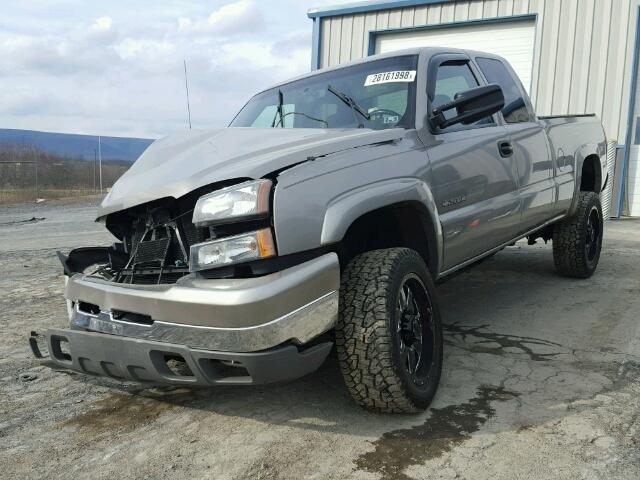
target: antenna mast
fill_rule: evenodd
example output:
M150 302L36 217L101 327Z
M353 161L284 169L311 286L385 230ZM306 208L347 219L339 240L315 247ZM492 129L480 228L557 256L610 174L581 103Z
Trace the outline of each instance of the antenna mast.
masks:
M184 60L183 58L184 67L185 83L186 95L187 103L188 117L189 129L191 130L192 127L191 122L190 102L189 95L188 83L187 74L186 57Z

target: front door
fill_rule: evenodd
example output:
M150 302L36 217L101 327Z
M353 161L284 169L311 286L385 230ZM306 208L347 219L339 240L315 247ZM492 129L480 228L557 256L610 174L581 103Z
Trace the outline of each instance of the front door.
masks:
M489 250L511 239L520 219L520 203L517 190L517 181L513 155L500 155L500 146L508 142L508 134L504 126L499 125L495 116L480 121L473 125L457 125L433 132L433 142L427 150L431 166L433 193L436 200L444 235L444 271L448 270ZM435 65L431 61L430 68L438 68L429 89L431 109L452 100L456 93L478 86L480 82L478 73L468 59L460 55L447 55L445 60Z

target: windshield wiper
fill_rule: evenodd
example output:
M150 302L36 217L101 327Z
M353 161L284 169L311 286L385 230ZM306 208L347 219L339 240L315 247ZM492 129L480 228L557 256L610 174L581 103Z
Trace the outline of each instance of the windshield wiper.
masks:
M370 117L369 113L360 106L350 97L343 92L339 90L331 85L328 85L328 90L342 101L351 108L355 120L357 120L355 113L356 112L358 113L366 119L370 121ZM364 124L360 123L358 124L358 128L364 128Z
M280 125L284 128L284 118L290 115L300 115L305 117L311 120L323 123L325 124L326 128L329 128L329 124L326 120L311 116L303 112L292 111L284 114L280 116L280 118L278 122L271 126L274 127Z
M280 123L282 127L283 128L284 128L284 124L282 120L283 118L283 94L281 90L279 88L278 93L278 105L271 126L272 128L276 126L276 118L280 118L279 124Z

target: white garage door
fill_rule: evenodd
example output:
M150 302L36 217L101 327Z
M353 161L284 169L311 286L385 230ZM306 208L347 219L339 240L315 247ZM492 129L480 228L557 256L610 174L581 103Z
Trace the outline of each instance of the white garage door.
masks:
M499 55L508 60L520 78L526 90L530 92L535 36L535 23L531 20L513 22L436 28L419 31L381 34L376 37L376 53L384 53L409 48L431 46L440 46L483 51Z

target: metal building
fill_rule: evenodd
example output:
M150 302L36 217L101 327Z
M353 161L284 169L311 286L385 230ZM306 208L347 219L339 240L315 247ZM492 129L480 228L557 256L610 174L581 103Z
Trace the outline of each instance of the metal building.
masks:
M539 115L595 113L602 119L608 139L617 145L617 184L613 194L612 210L640 217L640 84L638 77L638 58L640 49L639 0L379 0L362 2L325 9L312 9L307 14L313 21L312 69L316 69L383 52L418 46L446 46L486 51L498 54L509 60L530 94Z

